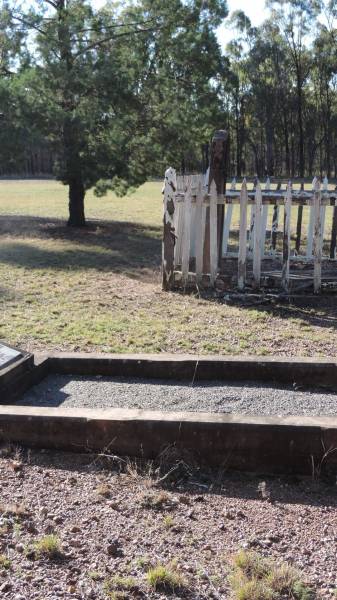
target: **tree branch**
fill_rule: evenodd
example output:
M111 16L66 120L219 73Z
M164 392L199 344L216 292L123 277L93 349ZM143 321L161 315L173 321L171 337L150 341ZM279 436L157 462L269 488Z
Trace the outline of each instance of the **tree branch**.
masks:
M128 36L134 35L140 33L144 33L150 31L156 31L159 29L150 28L145 29L140 29L132 31L125 32L117 35L112 35L92 43L88 45L84 48L76 53L74 56L74 61L81 55L92 49L99 47L110 41L123 37Z

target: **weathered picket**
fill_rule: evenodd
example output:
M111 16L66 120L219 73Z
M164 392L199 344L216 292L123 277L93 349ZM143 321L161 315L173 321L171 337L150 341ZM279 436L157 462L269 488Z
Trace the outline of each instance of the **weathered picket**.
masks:
M258 290L264 287L280 287L285 291L313 288L315 294L326 288L337 290L337 267L336 244L337 216L337 191L329 191L326 177L322 185L318 179L314 179L311 191L305 191L303 186L296 191L290 181L285 187L280 184L272 186L268 178L264 187L256 180L252 189L244 179L241 185L234 180L228 190L219 195L214 179L210 182L202 175L176 177L175 171L170 168L165 173L164 198L163 279L163 289L169 289L179 286L201 285L219 286L223 289L237 288L241 291L252 288ZM292 232L292 219L301 207L301 217L307 217L307 228L302 239L297 230ZM222 230L219 235L219 214L222 219ZM283 213L283 225L280 224L280 217Z

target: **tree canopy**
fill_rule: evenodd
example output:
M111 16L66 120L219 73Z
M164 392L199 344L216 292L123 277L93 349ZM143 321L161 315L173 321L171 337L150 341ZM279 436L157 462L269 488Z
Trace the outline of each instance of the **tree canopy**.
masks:
M259 27L254 27L243 11L237 10L228 17L226 0L116 0L96 9L90 0L5 0L0 11L0 113L4 114L0 130L0 172L36 172L42 164L69 187L69 225L85 225L84 198L86 190L93 186L100 195L110 188L120 195L152 176L161 175L169 164L183 170L200 170L200 146L209 140L214 129L228 128L231 139L231 174L310 176L317 172L337 175L337 9L334 0L268 0L269 16ZM220 46L216 30L225 24L234 30L234 39L224 50Z

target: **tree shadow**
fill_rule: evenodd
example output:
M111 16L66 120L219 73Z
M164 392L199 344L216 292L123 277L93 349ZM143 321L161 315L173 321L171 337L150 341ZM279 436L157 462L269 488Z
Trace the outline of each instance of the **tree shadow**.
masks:
M1 250L1 262L31 269L51 268L57 270L93 269L103 271L125 272L129 276L142 279L153 278L153 271L157 272L160 268L161 228L125 222L115 222L99 221L89 224L86 228L80 229L69 228L60 220L51 220L46 218L6 216L0 217L0 236L6 237L6 241ZM42 242L55 241L55 249ZM31 240L41 240L41 244L30 244ZM69 242L68 247L57 242Z
M203 288L199 285L198 289L191 287L186 289L180 288L174 289L174 293L183 296L187 295L196 296L200 299L214 305L234 307L244 310L251 314L252 320L255 316L258 321L260 315L270 316L282 319L295 319L301 321L300 325L305 327L318 326L324 328L337 328L337 293L315 295L310 293L303 292L302 295L290 296L288 297L282 294L280 290L274 290L273 295L268 295L266 290L260 294L251 290L246 294L242 293L238 294L237 290L230 288L225 291L217 292L209 288Z
M307 327L316 327L337 329L337 299L336 294L333 296L325 296L321 295L317 296L303 294L302 297L291 298L270 299L261 297L260 300L244 302L238 300L230 302L230 306L236 306L244 309L249 313L254 313L258 315L264 315L284 319L295 319L300 321L300 326ZM225 303L223 299L219 299L220 303Z

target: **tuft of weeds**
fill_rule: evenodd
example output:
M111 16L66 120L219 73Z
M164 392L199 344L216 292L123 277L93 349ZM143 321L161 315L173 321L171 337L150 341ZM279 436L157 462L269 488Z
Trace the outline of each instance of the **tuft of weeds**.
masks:
M105 593L110 600L117 600L129 597L127 592L131 593L139 590L139 585L136 578L130 576L126 577L118 576L118 575L105 580L103 588Z
M171 515L166 515L163 520L163 524L166 529L170 529L174 527L175 525L174 519L173 519Z
M149 570L152 566L152 562L150 557L148 556L141 556L136 559L136 567L140 569L147 570Z
M45 536L41 538L36 542L34 543L33 548L34 552L37 557L44 557L50 559L56 559L62 556L61 546L59 538L55 534L51 534Z
M241 550L234 556L233 563L233 569L229 579L232 590L232 598L236 600L314 600L315 596L312 590L304 584L298 571L286 563L277 563L272 559L261 556L257 552Z
M87 576L93 581L98 581L102 579L102 575L97 571L88 571Z
M0 554L0 569L6 569L6 570L10 569L11 565L11 561L10 560L6 555L2 554Z
M109 485L105 483L103 483L99 485L96 490L97 494L103 497L108 498L111 496L111 489Z
M168 593L175 593L183 590L187 588L187 583L184 577L178 572L176 568L170 565L166 566L162 564L157 564L156 566L150 569L147 573L147 580L150 587L157 591L160 591Z
M18 537L20 536L22 529L22 525L16 520L13 525L13 531L15 536Z
M145 492L141 494L140 501L141 507L144 508L158 510L168 510L173 508L174 504L171 499L170 494L165 491L161 491L157 493L153 492Z

